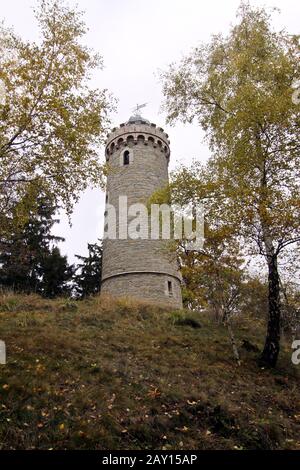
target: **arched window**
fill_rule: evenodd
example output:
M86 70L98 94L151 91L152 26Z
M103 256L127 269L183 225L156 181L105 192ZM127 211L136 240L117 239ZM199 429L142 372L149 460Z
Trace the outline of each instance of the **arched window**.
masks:
M126 144L129 144L134 142L134 138L133 135L129 135L126 140Z
M123 165L129 165L129 160L130 155L128 150L125 150L123 154Z
M137 140L139 142L145 142L145 136L143 135L138 135Z

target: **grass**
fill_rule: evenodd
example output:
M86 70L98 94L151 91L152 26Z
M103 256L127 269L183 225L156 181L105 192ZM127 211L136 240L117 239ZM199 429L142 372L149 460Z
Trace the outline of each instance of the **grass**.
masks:
M257 352L240 347L242 364L239 368L234 361L226 330L207 315L196 313L167 311L161 307L134 302L124 299L117 301L99 297L87 301L46 300L39 297L4 294L0 296L0 338L7 343L7 365L0 365L0 449L300 449L299 366L292 366L290 341L283 343L280 359L276 371L257 367ZM244 318L235 322L234 326L239 346L245 339L261 349L264 337L264 324L258 320Z

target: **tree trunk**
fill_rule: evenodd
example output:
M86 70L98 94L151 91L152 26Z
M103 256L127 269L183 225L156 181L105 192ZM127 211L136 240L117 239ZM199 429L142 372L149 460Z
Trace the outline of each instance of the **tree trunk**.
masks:
M277 262L277 255L273 253L268 255L267 254L268 270L268 298L269 304L268 308L269 312L268 319L267 332L265 344L261 357L261 363L271 367L275 367L277 362L280 348L280 285Z
M234 357L240 367L241 364L240 358L238 350L237 345L233 331L231 326L230 319L227 319L225 322L226 325L229 333L230 340L232 347Z

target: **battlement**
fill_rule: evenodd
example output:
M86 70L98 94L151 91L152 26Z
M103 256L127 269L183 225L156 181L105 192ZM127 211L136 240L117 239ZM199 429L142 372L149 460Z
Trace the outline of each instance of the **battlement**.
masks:
M116 151L123 147L127 146L131 144L136 145L139 143L145 145L150 145L154 147L160 148L161 152L169 159L170 153L170 142L168 138L168 134L161 128L156 126L155 124L142 119L141 120L129 121L127 123L123 123L117 128L113 128L110 134L108 134L106 143L105 152L106 160L109 161L109 157Z

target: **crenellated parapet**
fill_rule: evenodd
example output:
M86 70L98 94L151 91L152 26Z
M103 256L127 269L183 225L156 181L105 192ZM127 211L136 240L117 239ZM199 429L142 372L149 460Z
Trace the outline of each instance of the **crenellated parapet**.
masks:
M156 124L140 120L142 121L136 121L124 123L117 128L112 129L111 133L107 137L105 152L106 160L109 161L110 156L116 151L117 151L123 147L140 144L147 146L148 145L159 149L169 161L170 153L170 142L167 133L161 128L156 126Z

